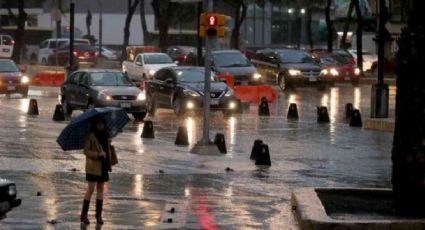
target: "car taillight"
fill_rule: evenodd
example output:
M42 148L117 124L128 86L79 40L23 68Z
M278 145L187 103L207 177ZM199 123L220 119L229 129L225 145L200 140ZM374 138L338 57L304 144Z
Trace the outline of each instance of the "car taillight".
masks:
M78 52L76 51L74 51L73 54L74 56L78 56Z

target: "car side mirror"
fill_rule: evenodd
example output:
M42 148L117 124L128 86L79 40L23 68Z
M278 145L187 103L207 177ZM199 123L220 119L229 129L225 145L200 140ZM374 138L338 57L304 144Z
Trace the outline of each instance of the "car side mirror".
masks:
M169 85L174 85L175 83L175 81L173 79L169 78L168 77L165 81L166 84Z

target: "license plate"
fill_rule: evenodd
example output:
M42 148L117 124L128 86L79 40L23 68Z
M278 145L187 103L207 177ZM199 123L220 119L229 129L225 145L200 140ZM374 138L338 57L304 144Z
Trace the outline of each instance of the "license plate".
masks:
M312 82L316 82L317 80L318 79L313 77L308 79L310 80L308 81Z
M345 77L344 80L350 80L350 77Z
M131 103L122 103L120 104L121 108L131 108Z
M211 99L210 102L211 105L219 105L219 100L217 100Z
M14 90L17 88L14 86L7 86L7 90L10 91Z

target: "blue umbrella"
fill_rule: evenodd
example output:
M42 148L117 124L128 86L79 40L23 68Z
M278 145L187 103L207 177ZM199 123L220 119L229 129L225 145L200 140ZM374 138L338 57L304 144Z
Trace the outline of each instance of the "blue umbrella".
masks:
M90 109L80 115L76 117L63 129L61 133L57 139L57 143L60 145L63 150L74 150L83 149L85 144L85 139L88 133L90 128L90 124L94 118L99 116L104 119L106 128L110 137L115 137L122 129L126 124L129 120L127 114L124 110L120 108L110 107L104 107L102 108L96 108Z

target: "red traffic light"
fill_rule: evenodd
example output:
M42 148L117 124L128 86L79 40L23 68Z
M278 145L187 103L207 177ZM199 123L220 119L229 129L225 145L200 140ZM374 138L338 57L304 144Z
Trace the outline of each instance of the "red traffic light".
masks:
M208 26L216 26L217 24L217 17L213 15L211 15L207 17L207 20Z

